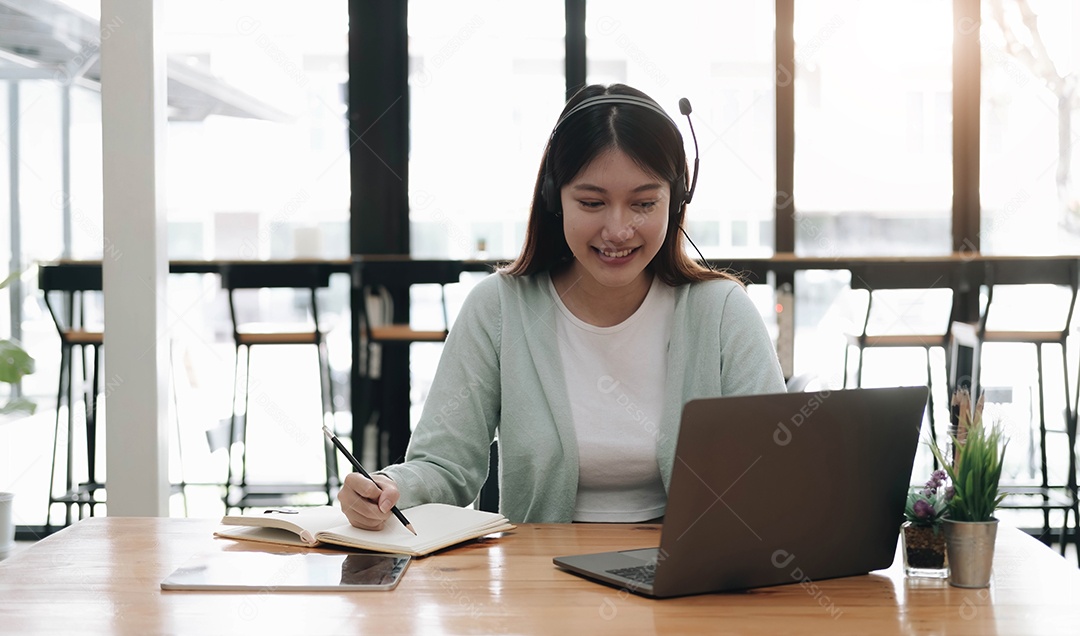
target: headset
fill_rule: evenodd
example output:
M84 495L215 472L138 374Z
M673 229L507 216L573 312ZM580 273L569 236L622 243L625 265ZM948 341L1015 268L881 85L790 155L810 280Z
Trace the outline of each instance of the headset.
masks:
M658 114L667 120L681 139L681 132L673 119L656 103L650 99L629 95L604 94L585 99L570 110L557 122L549 138L548 151L545 160L543 180L541 186L541 196L546 206L557 216L561 216L561 195L552 175L551 164L551 151L557 134L564 123L576 114L588 108L604 105L629 105L647 109ZM695 149L694 169L689 189L685 188L684 174L672 183L672 199L677 201L681 199L681 205L673 206L671 214L674 222L682 205L691 203L698 177L700 153L698 144L690 115L692 110L689 100L684 97L679 100L680 113L687 117ZM706 267L712 268L680 224L678 228L693 247Z
M541 194L547 207L557 215L561 215L561 205L559 188L555 184L551 168L551 149L557 134L564 123L579 112L592 107L606 105L626 105L644 108L660 115L670 124L681 139L681 132L672 118L653 100L631 95L606 94L587 98L568 111L556 124L549 138L548 151L545 163ZM681 98L679 102L680 112L687 117L695 147L694 170L690 188L686 190L684 178L677 178L673 183L672 199L687 204L691 202L697 181L699 164L699 155L698 144L690 115L692 111L688 98ZM676 211L682 207L675 206Z

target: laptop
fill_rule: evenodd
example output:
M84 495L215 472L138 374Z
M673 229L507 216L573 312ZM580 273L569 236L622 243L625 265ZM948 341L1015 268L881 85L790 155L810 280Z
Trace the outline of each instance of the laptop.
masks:
M757 395L691 400L684 407L659 547L554 558L556 567L645 596L659 598L742 589L863 574L892 565L927 398L926 386Z

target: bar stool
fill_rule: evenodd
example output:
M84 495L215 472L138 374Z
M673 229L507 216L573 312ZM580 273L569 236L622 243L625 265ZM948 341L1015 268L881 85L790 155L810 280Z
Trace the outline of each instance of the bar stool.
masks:
M46 518L46 533L51 532L52 505L58 503L65 504L65 526L72 524L74 510L78 510L78 517L94 516L96 505L106 503L107 491L105 481L99 478L97 459L98 438L103 427L100 419L99 402L108 392L102 380L104 331L100 320L92 321L86 315L96 313L101 316L102 268L100 263L66 262L39 266L39 288L61 339L61 357L57 398L57 407L49 491L49 507ZM81 482L75 480L75 388L77 367L81 372L80 391L84 408L87 479ZM67 406L64 493L56 494L57 467L60 463L60 414ZM171 494L182 494L185 514L188 506L185 480L183 476L183 447L178 418L176 424L180 482L171 484ZM81 356L81 364L76 365L75 354ZM98 307L87 307L93 304L96 296Z
M335 450L320 431L329 416L331 425L336 414L331 373L324 335L319 320L317 290L329 287L330 269L323 264L298 261L294 262L231 263L221 269L222 287L227 291L236 357L234 370L233 403L230 426L227 476L223 501L227 509L298 504L296 495L319 492L326 496L326 503L332 503L334 493L340 484ZM247 482L247 427L250 402L251 354L252 347L269 345L306 345L315 347L318 360L321 412L319 418L310 427L311 435L322 442L325 467L325 481L320 484L279 483L275 484L253 484ZM308 297L311 322L307 324L291 324L278 328L243 323L238 319L235 296L238 290L285 289L304 290ZM240 384L240 365L242 356L245 360L243 379L243 413L237 411L237 400ZM239 444L239 469L235 467L234 455Z
M456 261L416 261L394 257L384 258L369 256L355 258L353 265L353 283L362 294L360 321L364 356L362 362L364 412L353 416L374 425L377 436L377 465L383 466L403 459L411 434L409 412L400 408L397 403L403 401L400 389L385 384L388 364L393 364L394 353L407 352L410 344L417 343L436 343L445 341L449 330L449 321L445 290L445 285L459 282L464 266ZM415 329L408 323L408 303L394 304L394 292L407 294L410 285L437 284L440 288L442 329ZM357 454L362 453L364 436L360 435L352 441ZM383 385L376 391L376 380Z
M948 290L952 292L963 283L956 268L941 269L940 265L911 262L894 264L868 264L852 270L850 286L852 290L866 290L867 306L861 329L858 333L846 333L843 388L848 388L849 358L852 346L857 349L857 362L854 381L855 388L862 387L862 379L864 352L866 348L919 348L925 351L928 394L928 418L931 440L937 440L935 416L931 349L940 348L945 358L945 377L949 377L949 326L953 317L948 314L941 316L941 330L920 331L904 330L898 333L891 329L871 332L872 318L880 319L879 312L875 313L875 304L888 306L881 292ZM906 322L904 312L911 309L905 305L902 309L894 309L890 320L893 324Z
M983 346L988 343L1007 343L1032 345L1036 355L1038 399L1038 463L1039 479L1038 483L1005 485L1001 489L1008 494L999 507L1005 509L1041 510L1044 514L1040 538L1049 543L1051 510L1061 510L1063 515L1061 530L1061 553L1065 554L1070 512L1073 517L1072 538L1074 545L1080 548L1080 506L1078 500L1076 447L1077 431L1077 408L1070 391L1067 343L1080 285L1080 261L1026 263L1022 269L1017 263L1004 259L985 263L986 302L977 324L954 322L951 328L955 348L962 346L972 349L972 385L982 392L983 388L981 381ZM1053 285L1062 289L1068 297L1064 320L1054 327L1035 330L1022 327L996 328L993 319L999 304L994 304L995 292L1000 287L1031 284ZM1064 395L1064 430L1047 429L1042 352L1044 345L1057 345L1061 348ZM1063 481L1051 482L1049 472L1050 460L1047 450L1048 434L1065 434L1067 472ZM1076 558L1080 565L1080 549Z
M102 288L102 269L100 264L66 263L62 265L43 265L39 267L38 285L60 337L61 353L53 450L46 524L47 533L51 528L52 506L58 503L65 505L65 526L72 524L74 510L78 510L78 518L82 519L86 511L93 517L97 505L104 502L105 482L97 477L98 397L102 392L101 374L101 357L105 334L101 325L87 322L87 303L94 295L100 299ZM75 368L81 370L82 378L79 383L85 415L85 445L87 473L85 482L75 479ZM61 495L56 492L57 467L60 463L61 410L66 406L67 415L66 428L66 447L64 451L64 490ZM75 365L76 352L81 356L81 364Z

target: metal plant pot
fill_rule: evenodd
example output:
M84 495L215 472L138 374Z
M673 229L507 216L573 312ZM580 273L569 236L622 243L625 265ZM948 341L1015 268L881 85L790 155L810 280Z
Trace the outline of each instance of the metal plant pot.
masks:
M949 583L954 586L966 588L983 588L989 586L998 523L995 519L987 522L966 522L945 520L944 527L950 568Z

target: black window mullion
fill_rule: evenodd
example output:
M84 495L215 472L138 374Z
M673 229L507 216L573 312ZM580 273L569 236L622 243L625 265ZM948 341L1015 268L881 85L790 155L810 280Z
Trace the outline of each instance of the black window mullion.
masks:
M565 68L566 98L568 99L586 84L587 67L586 56L586 35L585 31L586 17L586 0L565 0Z
M353 254L409 254L408 188L409 110L407 0L349 0L349 65L348 104L351 200L350 205L350 247Z
M980 16L980 0L954 0L954 33L952 79L953 191L952 214L952 251L966 253L980 250L980 221L981 205L979 192L980 166L980 114L981 68L979 34Z
M776 155L776 191L774 225L774 251L778 253L795 251L794 155L795 147L794 109L795 45L793 34L794 0L775 0L775 51L776 59L775 90L776 129L775 133ZM777 285L793 281L777 281Z
M350 249L352 254L410 254L408 182L409 126L408 41L407 18L409 0L349 0L348 103L348 140L350 151ZM389 421L408 417L409 351L405 348L387 359L381 370L382 391L376 393L383 401L382 417ZM361 357L354 346L351 371L351 405L353 416L353 450L359 453L371 405L365 401ZM356 346L361 342L359 322L355 319L364 300L361 289L353 285L350 296L352 341ZM395 322L408 322L408 289L393 289Z

